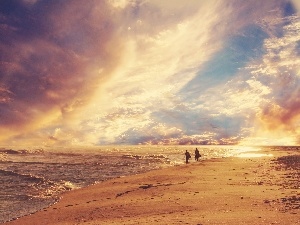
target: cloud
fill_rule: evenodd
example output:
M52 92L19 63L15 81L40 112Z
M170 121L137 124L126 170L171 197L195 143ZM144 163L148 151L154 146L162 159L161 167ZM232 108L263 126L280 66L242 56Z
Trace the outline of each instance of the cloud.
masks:
M40 0L21 0L26 4L32 5L35 4Z
M300 2L297 0L292 0L292 2L298 13L299 15L300 11Z
M300 134L298 129L300 120L299 113L299 85L300 81L299 66L299 46L298 42L300 41L299 19L293 15L289 17L284 18L285 24L282 29L282 36L278 37L271 37L265 41L264 45L265 53L261 61L250 66L251 74L258 80L268 86L268 90L270 91L268 100L261 108L258 112L257 123L253 136L256 138L260 136L262 137L266 136L265 142L272 142L272 139L276 139L278 143L282 139L281 144L286 144L286 140L291 143L295 144L299 144L299 138Z
M35 4L28 9L21 1L8 1L1 12L1 38L0 42L1 56L1 99L0 112L1 116L0 123L3 129L10 129L11 126L21 128L14 131L17 135L23 128L30 125L32 129L43 126L48 117L52 117L54 111L59 111L62 117L67 118L68 114L85 105L98 86L110 76L111 72L115 69L123 54L121 41L113 27L115 22L109 12L109 6L105 2L91 1L84 3L80 1L49 2L45 1L25 1L26 4ZM102 74L97 73L101 68Z
M183 4L180 0L168 1L142 1L132 0L82 1L78 0L54 2L40 0L34 1L8 1L1 12L0 41L1 70L0 97L0 110L1 138L8 143L44 143L44 145L74 145L158 143L197 144L235 144L251 136L252 140L259 134L264 135L269 129L270 120L290 124L283 128L297 135L297 128L291 124L298 123L298 107L293 107L298 101L295 97L300 93L296 88L299 84L299 40L298 17L293 14L294 9L288 1L202 1L192 0ZM267 110L271 106L279 110Z

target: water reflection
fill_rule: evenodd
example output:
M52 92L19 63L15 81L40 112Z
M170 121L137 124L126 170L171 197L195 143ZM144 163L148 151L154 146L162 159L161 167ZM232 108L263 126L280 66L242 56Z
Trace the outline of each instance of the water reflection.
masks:
M269 153L261 153L268 151L268 148L266 146L265 148L257 146L240 146L238 149L236 156L236 157L243 158L250 158L267 157L273 157L273 154Z
M251 158L266 157L273 157L273 154L268 154L258 153L254 153L248 152L250 153L242 153L238 155L237 156L237 157L242 158Z

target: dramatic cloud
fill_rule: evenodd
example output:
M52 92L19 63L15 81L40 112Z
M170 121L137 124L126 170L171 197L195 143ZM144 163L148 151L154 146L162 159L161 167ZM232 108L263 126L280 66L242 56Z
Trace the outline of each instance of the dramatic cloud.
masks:
M300 136L300 131L299 127L300 121L300 72L299 42L300 40L300 23L299 18L294 16L283 19L284 25L282 29L282 35L279 37L272 37L266 40L264 44L265 54L260 63L251 65L251 73L255 78L265 83L268 87L270 91L268 102L262 106L258 114L257 121L258 119L257 136L261 138L262 133L266 133L280 143L280 139L285 139L289 141L294 140L299 144ZM268 142L271 140L265 140Z
M299 125L300 121L299 92L300 38L298 6L296 1L216 1L204 1L192 0L185 3L179 0L170 1L114 0L99 1L95 0L82 1L78 0L55 1L35 0L13 0L0 2L0 141L5 145L86 145L109 144L245 144L299 144L300 136Z
M113 18L113 13L106 4L96 1L89 1L89 4L74 0L72 1L3 1L1 9L1 42L0 47L1 51L1 96L0 115L1 135L6 136L5 129L16 129L11 133L18 133L24 129L31 130L45 125L44 122L50 117L49 122L57 116L66 117L66 115L86 104L90 96L118 65L123 54L122 43L115 26Z

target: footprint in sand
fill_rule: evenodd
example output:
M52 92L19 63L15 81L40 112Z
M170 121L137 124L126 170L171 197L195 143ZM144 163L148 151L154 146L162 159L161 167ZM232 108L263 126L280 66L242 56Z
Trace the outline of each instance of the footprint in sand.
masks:
M90 200L92 201L88 201L85 203L89 203L97 201L99 200Z

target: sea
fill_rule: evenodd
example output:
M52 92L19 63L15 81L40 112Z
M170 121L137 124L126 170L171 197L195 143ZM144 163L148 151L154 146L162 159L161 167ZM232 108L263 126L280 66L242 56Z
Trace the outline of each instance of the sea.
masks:
M85 187L110 179L142 173L152 170L183 164L185 163L185 150L188 150L193 157L196 147L199 149L201 155L200 162L197 162L192 158L190 163L201 163L201 161L214 158L235 157L251 157L270 156L269 151L276 147L255 147L235 146L167 146L145 145L137 145L133 146L99 146L95 147L57 148L36 148L30 149L8 148L6 147L0 148L0 178L1 182L0 191L0 224L41 210L57 202L63 192Z

